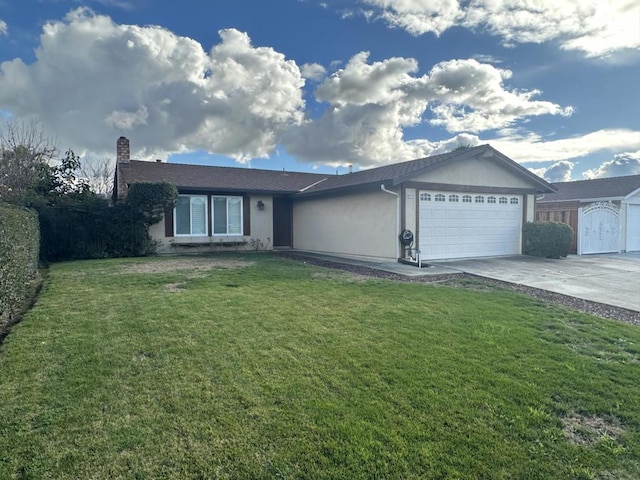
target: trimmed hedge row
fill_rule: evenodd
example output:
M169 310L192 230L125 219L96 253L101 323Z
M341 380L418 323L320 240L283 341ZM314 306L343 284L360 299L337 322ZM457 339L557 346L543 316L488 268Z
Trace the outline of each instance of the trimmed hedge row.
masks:
M144 256L155 252L155 245L149 237L144 215L126 204L118 204L109 207L106 202L97 201L91 204L59 207L43 207L38 209L42 234L41 255L42 259L49 262L70 260L104 258Z
M524 227L524 254L534 256L557 259L561 257L566 257L569 253L574 232L570 226L564 223L554 222L528 222Z
M18 207L0 204L0 325L9 319L24 300L29 291L29 284L37 271L39 256L40 234L38 218L37 214L33 211Z

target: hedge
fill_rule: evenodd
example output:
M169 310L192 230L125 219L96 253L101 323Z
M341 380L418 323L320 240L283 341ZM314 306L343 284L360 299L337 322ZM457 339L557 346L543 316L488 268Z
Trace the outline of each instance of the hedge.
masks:
M528 222L524 227L524 254L534 256L557 259L561 257L566 257L569 253L574 232L570 226L564 223L554 222Z
M10 319L28 295L30 283L37 271L39 255L40 232L37 214L33 211L18 207L0 204L0 326Z
M94 202L89 204L81 204L58 207L38 207L42 234L41 255L42 259L48 262L70 260L141 256L154 253L155 247L148 234L144 214L125 204L109 206L104 202Z

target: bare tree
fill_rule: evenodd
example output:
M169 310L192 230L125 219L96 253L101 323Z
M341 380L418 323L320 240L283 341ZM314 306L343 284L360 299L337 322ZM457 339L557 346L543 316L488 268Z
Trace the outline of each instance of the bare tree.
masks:
M0 125L0 200L16 198L31 188L36 180L41 167L48 166L53 159L57 157L58 151L54 141L50 136L46 135L40 122L34 120L29 122L9 120Z
M111 159L106 157L101 159L82 159L79 171L79 177L85 180L93 193L100 195L108 195L112 192L115 169L115 162Z

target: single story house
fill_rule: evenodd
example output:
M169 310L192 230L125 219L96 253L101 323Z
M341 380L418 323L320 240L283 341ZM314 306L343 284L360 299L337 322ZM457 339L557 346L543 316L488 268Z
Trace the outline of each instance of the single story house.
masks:
M225 167L204 166L130 160L128 139L121 137L117 143L117 161L114 196L122 199L132 183L167 181L174 183L179 191L178 205L159 224L152 226L150 233L160 244L159 253L218 250L222 248L288 248L325 253L384 259L417 258L418 249L421 260L432 260L521 254L523 223L534 220L536 195L555 192L550 184L488 145L481 146L346 174L334 175ZM406 229L411 232L402 243L399 237Z
M586 254L640 251L640 175L627 176L556 183L552 183L557 192L543 194L536 199L536 221L556 221L566 223L572 227L575 233L571 253Z

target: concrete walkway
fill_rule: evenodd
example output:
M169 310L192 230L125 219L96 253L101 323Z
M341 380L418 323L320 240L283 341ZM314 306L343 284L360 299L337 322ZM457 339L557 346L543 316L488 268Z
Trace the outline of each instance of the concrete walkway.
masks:
M391 261L370 260L348 257L305 252L292 250L296 253L324 260L372 268L388 272L409 276L437 275L451 273L466 273L507 282L524 285L640 312L640 252L617 254L586 255L582 256L571 255L567 258L557 260L525 256L494 257L488 258L441 261L432 263L430 267L421 269Z

